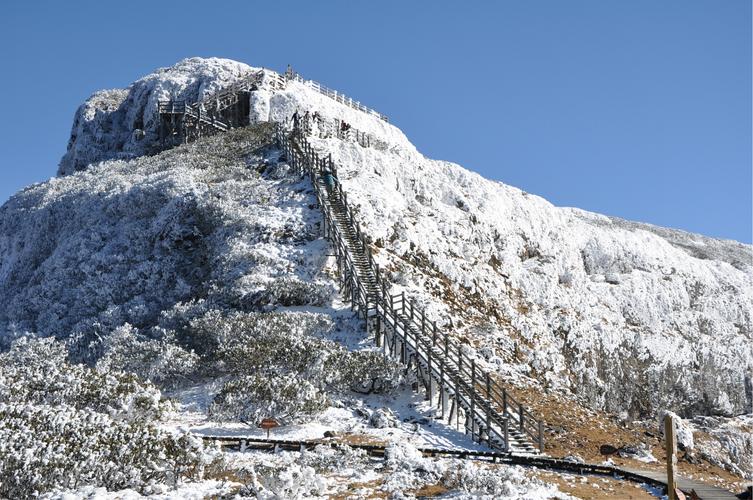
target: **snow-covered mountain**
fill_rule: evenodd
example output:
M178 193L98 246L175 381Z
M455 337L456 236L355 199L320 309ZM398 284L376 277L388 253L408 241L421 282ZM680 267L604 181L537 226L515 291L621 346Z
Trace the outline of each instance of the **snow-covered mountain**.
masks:
M282 90L267 85L251 93L250 122L258 125L148 157L158 151L157 101L168 98L195 100L261 69L229 60L192 58L137 80L128 89L97 92L77 110L68 147L55 179L22 190L0 208L0 339L4 348L15 338L29 334L66 339L78 359L94 362L112 350L106 339L115 332L135 331L141 342L176 342L187 366L190 349L201 350L201 325L220 316L222 325L238 325L236 314L307 314L307 320L291 316L303 331L338 339L352 349L363 348L365 342L339 303L310 187L291 176L270 143L269 121L286 121L295 112L322 117L312 123L312 144L338 164L339 179L376 251L375 257L397 287L418 300L438 323L475 348L480 362L500 373L512 384L546 393L571 394L591 408L648 420L667 408L685 416L731 417L753 412L753 251L750 246L553 205L540 197L480 176L457 165L424 158L399 129L380 119L329 99L304 82L292 81ZM337 119L372 137L373 148L335 137ZM174 386L183 375L152 361L153 376ZM753 462L753 441L742 439L740 456Z

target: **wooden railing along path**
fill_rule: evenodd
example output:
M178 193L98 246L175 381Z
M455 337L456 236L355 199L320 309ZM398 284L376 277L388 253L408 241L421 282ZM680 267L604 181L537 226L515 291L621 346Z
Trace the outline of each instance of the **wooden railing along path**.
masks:
M340 287L354 309L374 331L376 343L388 354L415 370L418 378L426 390L427 398L441 410L440 417L458 425L462 424L474 441L487 443L490 447L507 451L544 452L544 424L517 401L489 373L478 367L474 357L469 354L470 348L465 348L448 334L439 330L434 322L427 318L424 311L402 293L397 295L389 293L391 286L374 260L371 249L347 200L347 194L338 181L331 188L325 184L324 173L331 172L336 178L338 169L329 156L321 158L300 130L294 130L290 138L282 126L278 126L276 140L291 165L299 172L309 175L324 217L324 233L334 246Z
M322 174L327 171L337 176L337 169L330 156L322 157L313 149L300 126L289 136L281 125L277 125L276 140L291 165L301 173L310 176L324 219L324 234L332 243L335 251L340 288L356 311L374 331L375 341L386 353L414 369L430 400L437 406L440 418L463 426L474 441L486 443L494 449L531 453L544 452L544 424L517 401L487 372L478 367L470 349L463 346L426 317L425 312L403 294L395 295L390 292L391 286L374 260L371 249L339 182L330 187L325 184ZM290 70L285 77L266 69L252 75L251 79L220 91L197 103L170 101L160 103L160 112L176 114L182 112L193 120L197 131L185 134L186 140L192 140L206 132L226 131L233 123L217 125L216 114L240 101L233 96L265 83L278 88L290 80L303 81L300 76ZM385 120L385 116L322 86L314 88L355 108ZM356 139L363 147L371 144L370 136L357 131Z
M289 68L284 75L268 69L252 72L230 85L204 97L200 101L190 102L183 100L162 100L158 102L158 112L160 123L160 138L164 144L180 142L188 142L202 136L225 131L235 126L244 125L248 123L248 115L247 103L242 103L242 97L263 86L276 90L285 89L289 81L298 82L340 103L388 122L386 116L341 93L322 85L316 81L304 79L301 75ZM346 134L354 134L356 141L364 147L370 146L371 138L359 131L355 130Z

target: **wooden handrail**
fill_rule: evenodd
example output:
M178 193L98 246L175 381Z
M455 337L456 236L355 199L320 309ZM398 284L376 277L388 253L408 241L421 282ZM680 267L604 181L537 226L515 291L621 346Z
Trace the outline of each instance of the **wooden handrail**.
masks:
M543 425L507 392L489 373L477 367L474 359L465 352L462 344L436 328L435 323L428 321L424 310L416 305L414 300L406 299L404 292L397 295L389 293L390 286L378 269L372 257L363 232L348 201L346 193L338 181L334 190L325 193L317 178L325 164L333 172L336 168L330 157L325 160L319 157L304 137L299 137L301 155L290 154L291 166L307 172L312 179L318 202L324 208L323 213L328 236L334 243L343 288L357 312L367 320L372 309L401 341L403 359L413 357L428 370L429 379L438 376L449 378L455 393L455 399L470 410L471 430L474 438L482 439L480 433L484 432L489 443L494 436L506 449L509 445L508 419L513 419L512 427L531 438L543 452ZM329 209L325 197L340 205L354 236L354 251L366 254L367 279L372 281L376 294L370 294L348 249L347 239ZM284 150L290 149L291 143L279 127L276 136ZM457 360L450 363L457 367L455 374L447 372L450 353L457 353ZM479 429L479 436L476 435L476 425L483 425Z

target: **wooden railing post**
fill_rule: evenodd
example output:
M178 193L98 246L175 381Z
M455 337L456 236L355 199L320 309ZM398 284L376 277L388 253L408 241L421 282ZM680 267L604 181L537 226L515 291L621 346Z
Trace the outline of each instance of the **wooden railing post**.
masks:
M472 439L475 440L476 430L475 411L476 389L475 360L471 359L471 401L470 419Z
M521 433L524 433L524 410L522 404L518 404L519 424L519 428Z
M504 448L503 448L505 452L509 452L510 451L509 440L509 420L506 415L505 417L504 415L503 425L504 441Z
M544 440L543 423L540 419L538 422L538 446L540 453L544 453Z
M486 406L486 416L487 438L487 444L491 447L491 423L492 403L492 399L490 389L490 377L489 372L485 372L485 377L486 399L487 399Z

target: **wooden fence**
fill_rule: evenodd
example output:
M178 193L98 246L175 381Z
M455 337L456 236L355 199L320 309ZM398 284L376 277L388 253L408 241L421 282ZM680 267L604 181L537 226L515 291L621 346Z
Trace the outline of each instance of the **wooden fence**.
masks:
M427 393L427 397L441 409L441 417L460 425L461 415L466 432L477 442L486 442L490 447L507 451L514 445L518 450L544 452L543 424L509 394L490 373L479 368L467 348L437 328L436 323L428 319L424 311L402 293L398 295L389 293L391 286L374 260L371 249L339 182L327 187L323 175L328 172L337 177L337 168L330 156L320 157L299 129L294 130L290 138L281 125L277 127L276 139L294 170L310 176L324 218L324 234L332 243L335 252L340 288L352 307L367 323L367 328L373 329L376 343L388 354L415 370Z

